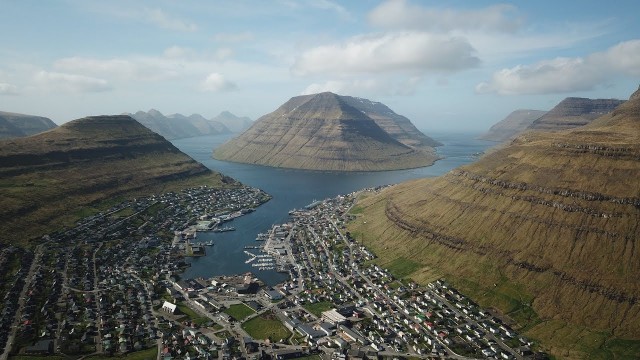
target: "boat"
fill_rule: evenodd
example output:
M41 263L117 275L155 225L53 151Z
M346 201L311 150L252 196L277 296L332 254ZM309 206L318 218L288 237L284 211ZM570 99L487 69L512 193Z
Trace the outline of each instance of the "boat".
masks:
M311 210L316 207L322 203L322 201L318 201L314 199L313 202L305 206L305 209L310 210Z
M233 231L237 230L233 227L225 227L221 228L217 228L212 231L214 232L218 232L216 233L225 232Z
M206 246L213 246L213 240L210 240L206 242L203 244Z

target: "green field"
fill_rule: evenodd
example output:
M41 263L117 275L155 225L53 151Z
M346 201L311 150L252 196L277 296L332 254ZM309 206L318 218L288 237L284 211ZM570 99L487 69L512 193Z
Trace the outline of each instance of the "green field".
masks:
M242 324L242 328L252 337L255 339L266 339L268 338L274 341L278 341L282 339L287 339L291 334L289 330L271 313L267 314L264 314L258 317L252 319Z
M423 266L419 263L403 257L398 257L385 267L390 271L392 275L399 279L407 277Z
M325 311L329 310L335 307L333 303L327 301L323 301L317 303L304 305L304 308L311 313L318 317L321 317L321 313Z
M255 311L249 307L244 304L236 304L232 305L228 308L223 311L233 318L237 321L241 321L251 315L255 313Z

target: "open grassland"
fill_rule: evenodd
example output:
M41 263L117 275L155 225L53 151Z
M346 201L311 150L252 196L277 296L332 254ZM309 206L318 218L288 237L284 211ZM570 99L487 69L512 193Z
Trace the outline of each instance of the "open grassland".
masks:
M236 304L232 305L228 308L224 310L224 312L232 317L237 321L241 321L248 317L249 316L255 313L255 311L246 305L244 304Z
M291 332L271 313L265 313L242 324L242 328L252 337L256 339L270 339L273 341L278 341L282 339L286 339L291 336Z
M334 307L333 303L332 303L328 301L323 301L315 303L304 305L304 308L311 313L318 317L322 317L322 312L332 309Z

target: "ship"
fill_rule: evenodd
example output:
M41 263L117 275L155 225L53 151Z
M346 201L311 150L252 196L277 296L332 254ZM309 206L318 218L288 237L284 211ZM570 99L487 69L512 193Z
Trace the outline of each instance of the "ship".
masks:
M316 207L322 203L322 201L318 201L314 199L313 202L305 206L305 209L310 210L311 210Z

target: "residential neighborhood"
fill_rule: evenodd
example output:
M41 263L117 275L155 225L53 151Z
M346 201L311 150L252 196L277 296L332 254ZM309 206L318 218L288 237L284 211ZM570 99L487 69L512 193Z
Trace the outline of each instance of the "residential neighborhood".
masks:
M215 227L235 217L246 215L270 198L263 191L248 187L218 190L202 187L117 204L108 211L84 218L71 230L46 236L33 253L11 247L0 249L0 265L6 278L1 289L3 311L0 315L2 360L15 355L60 355L78 357L95 354L114 356L146 352L151 359L240 359L313 357L327 359L400 358L482 358L507 359L545 358L532 351L532 342L519 335L501 320L462 295L442 279L422 286L408 279L398 279L375 262L376 256L347 232L345 224L354 218L349 212L360 192L315 202L304 209L291 211L289 223L277 224L259 236L259 246L249 247L247 262L256 262L255 272L206 278L181 279L182 270L189 265L185 260L199 226ZM260 271L267 268L289 273L289 279L275 286L267 286L260 279Z

